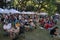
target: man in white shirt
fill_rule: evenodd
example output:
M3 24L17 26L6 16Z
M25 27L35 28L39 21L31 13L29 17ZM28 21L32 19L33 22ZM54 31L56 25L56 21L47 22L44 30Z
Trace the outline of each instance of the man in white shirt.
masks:
M11 23L5 23L3 26L4 31L4 35L7 36L9 36L10 35Z
M3 29L7 31L11 29L11 23L6 23L5 25L4 23Z

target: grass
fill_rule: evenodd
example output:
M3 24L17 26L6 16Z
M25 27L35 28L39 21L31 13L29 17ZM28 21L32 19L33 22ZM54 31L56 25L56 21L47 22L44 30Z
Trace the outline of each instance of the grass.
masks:
M25 38L23 38L19 37L18 40L51 40L51 38L49 34L49 31L45 30L41 30L38 26L37 29L33 30L35 31L29 32L25 32ZM10 40L9 37L7 37L3 36L3 32L4 34L3 30L0 30L0 40ZM59 20L57 26L60 26L60 22ZM0 28L2 28L2 24L0 24Z

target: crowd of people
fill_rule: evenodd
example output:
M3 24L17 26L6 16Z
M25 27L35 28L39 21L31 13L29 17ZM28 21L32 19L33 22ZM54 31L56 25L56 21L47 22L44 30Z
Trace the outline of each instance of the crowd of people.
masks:
M37 17L34 13L34 16L33 14L27 15L29 14L0 14L0 21L3 25L3 29L5 32L5 34L10 35L10 37L12 40L14 36L14 39L16 35L20 35L20 34L25 32L26 31L34 31L32 30L36 29L35 22L36 24Z
M57 25L57 20L58 22L59 18L58 16L49 16L41 17L35 14L13 14L9 13L11 14L0 14L0 21L3 25L3 29L5 33L6 36L6 34L10 36L11 39L14 39L19 35L25 32L26 31L27 32L28 31L32 31L37 28L38 24L39 26L40 27L47 30L52 30L55 29L54 26ZM55 33L56 31L57 30L54 31ZM50 32L51 33L53 31ZM56 26L56 28L57 28L57 27ZM54 33L54 35L55 35L55 34Z
M48 16L47 17L43 18L45 17L40 18L39 22L40 22L41 27L43 27L47 29L49 29L56 25L59 18L60 17L55 16L57 17L51 16L52 17Z
M57 25L59 18L59 16L57 15L52 15L54 16L51 16L47 17L49 16L40 18L39 22L41 27L39 28L48 30L52 38L53 36L53 39L51 40L60 40L60 38L59 27L57 26L58 27L54 27Z

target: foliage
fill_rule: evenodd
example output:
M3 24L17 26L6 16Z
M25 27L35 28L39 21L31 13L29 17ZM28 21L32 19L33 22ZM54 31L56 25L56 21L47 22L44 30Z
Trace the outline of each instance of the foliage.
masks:
M40 1L39 3L41 6L40 8L41 8L41 10L42 10L49 13L50 16L51 15L54 14L57 9L56 5L55 5L56 1L55 0L43 0L43 1L42 0L37 0ZM41 1L42 1L42 2Z
M57 8L55 4L56 1L54 0L49 0L51 1L47 1L49 2L48 5L47 9L49 14L50 15L54 14L56 12Z
M3 8L2 6L3 6L7 3L3 2L3 1L4 0L0 0L0 7Z
M12 0L11 2L11 6L19 10L24 11L36 11L40 12L42 10L49 13L49 15L54 14L54 13L57 9L56 4L55 6L56 1L54 0Z

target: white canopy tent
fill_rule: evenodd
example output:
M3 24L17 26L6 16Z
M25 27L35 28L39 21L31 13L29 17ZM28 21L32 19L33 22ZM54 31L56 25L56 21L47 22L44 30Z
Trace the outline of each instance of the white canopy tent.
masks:
M58 15L60 14L56 14L54 15Z
M4 9L3 13L10 13L8 9Z
M41 12L41 13L38 14L40 15L47 15L49 14L45 12Z
M0 13L5 13L9 14L10 13L15 14L16 13L20 13L20 12L14 9L4 9L0 8Z
M20 12L14 9L10 9L9 12L13 14L16 13L20 13Z
M1 8L0 9L0 13L3 13L4 10Z
M55 15L60 15L59 13L55 13Z
M23 10L22 14L35 14L35 12L24 12Z

